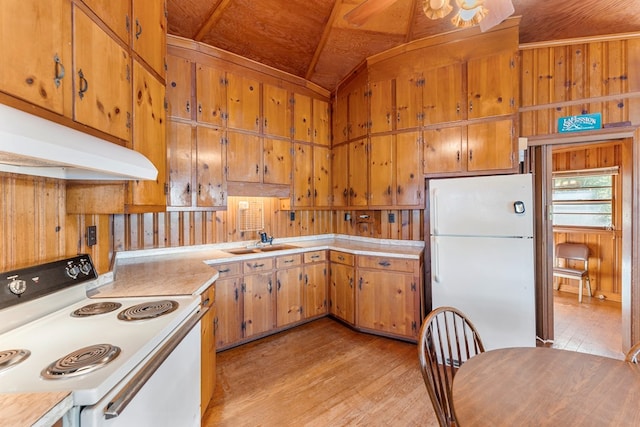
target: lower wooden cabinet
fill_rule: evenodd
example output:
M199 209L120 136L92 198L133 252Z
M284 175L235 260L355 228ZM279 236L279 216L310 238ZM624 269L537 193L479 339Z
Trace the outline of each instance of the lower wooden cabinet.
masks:
M327 261L326 250L307 252L303 254L304 264L303 274L304 288L304 314L305 318L312 318L326 315L328 310L328 288Z
M233 263L223 264L215 266L219 273L219 277L216 281L215 285L216 289L216 312L215 329L216 345L217 349L226 348L242 339L242 323L243 315L242 310L243 306L241 297L242 281L242 265L238 262Z
M202 295L202 307L209 307L209 311L201 318L201 416L204 414L211 399L215 388L216 372L216 349L215 326L216 316L215 293L215 285L211 285Z
M276 303L276 295L274 285L274 276L273 269L274 261L272 257L255 259L250 261L243 262L243 270L244 274L242 287L243 301L243 316L242 329L244 338L261 335L266 332L270 331L276 327L275 313Z
M354 255L347 253L335 251L330 251L330 299L329 310L332 315L350 324L355 324L355 290L354 285L355 270Z
M303 303L304 297L303 293L302 266L302 254L290 254L276 257L276 308L276 326L279 327L300 321L304 318L303 307Z

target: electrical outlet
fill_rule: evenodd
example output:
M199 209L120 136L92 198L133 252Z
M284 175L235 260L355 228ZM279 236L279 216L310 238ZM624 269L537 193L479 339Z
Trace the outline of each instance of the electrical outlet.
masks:
M293 211L292 210L289 214L290 218L290 221L295 221L295 212Z
M395 214L393 213L389 213L388 216L388 222L391 223L395 223Z
M345 213L344 216L344 221L351 221L351 214L349 213Z
M87 244L88 246L92 246L97 244L97 226L93 225L94 226L88 226L86 235L87 240Z

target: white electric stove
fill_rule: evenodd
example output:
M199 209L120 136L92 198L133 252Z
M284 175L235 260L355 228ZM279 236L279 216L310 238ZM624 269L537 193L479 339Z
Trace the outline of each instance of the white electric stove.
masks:
M143 389L141 382L153 379L154 389L146 392L158 393L159 402L170 393L169 402L183 395L196 400L197 416L193 407L184 419L175 421L196 425L195 416L199 424L199 317L200 297L188 295L161 297L88 298L85 291L87 283L98 278L89 257L84 255L39 266L3 273L0 277L0 393L67 391L72 393L74 409L65 419L65 425L127 425L115 423L119 417L124 420L128 410L111 409L123 395L130 400L131 389ZM196 365L188 373L196 384L188 390L175 390L176 376L185 376L185 372L170 373L174 368L166 367L164 362L183 342L191 348L181 350L187 358L197 354L198 359L190 360L188 365ZM164 372L168 383L158 386L155 372ZM146 417L144 406L136 417ZM82 413L86 410L95 412L87 415Z

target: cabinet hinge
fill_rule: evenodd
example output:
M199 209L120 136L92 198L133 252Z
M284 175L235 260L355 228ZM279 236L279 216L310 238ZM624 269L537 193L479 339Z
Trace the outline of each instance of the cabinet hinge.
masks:
M164 99L164 107L165 111L168 111L168 102L166 96Z
M514 98L510 98L510 106L512 109L515 108L515 100Z
M424 78L421 78L417 80L417 83L416 81L418 87L424 87L426 82Z
M290 99L289 97L289 102L291 105L295 105L295 99L296 98L292 97Z
M219 84L224 85L225 85L225 77L221 76L219 79Z
M417 325L416 321L412 321L411 327L413 331L417 331Z
M131 129L131 113L129 112L127 112L126 127L127 129Z
M363 97L368 97L372 96L372 91L370 90L366 90L368 91L365 91L363 95L365 96Z
M170 184L166 183L164 185L164 195L168 195L169 193L169 185Z
M131 71L129 66L127 63L126 70L126 79L129 83L131 80Z
M511 58L510 61L510 68L515 68L515 62L514 58Z
M246 321L243 321L241 324L241 328L244 332L246 329Z
M292 126L290 129L290 131L291 135L295 135L295 127Z
M126 32L129 33L130 33L130 18L128 14L125 17L125 22Z
M416 292L417 288L416 289L416 285L417 284L413 283L411 285L411 291Z

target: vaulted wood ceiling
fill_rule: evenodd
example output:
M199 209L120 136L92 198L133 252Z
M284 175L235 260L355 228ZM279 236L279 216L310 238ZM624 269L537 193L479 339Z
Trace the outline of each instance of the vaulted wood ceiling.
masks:
M168 14L168 33L206 43L306 79L330 90L367 57L410 41L433 35L456 30L449 16L435 21L427 18L422 9L423 0L398 0L357 27L348 23L343 17L365 0L167 0ZM514 16L520 16L520 42L525 43L640 31L640 0L513 0L515 11Z

